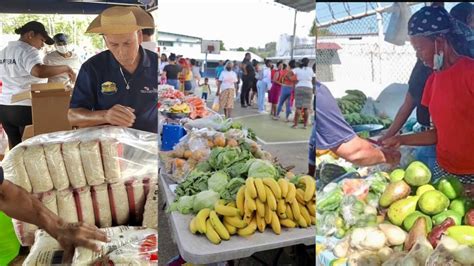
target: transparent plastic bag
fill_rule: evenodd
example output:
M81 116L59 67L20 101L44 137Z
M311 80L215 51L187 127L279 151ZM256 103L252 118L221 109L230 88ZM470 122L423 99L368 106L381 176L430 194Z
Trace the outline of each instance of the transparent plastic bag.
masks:
M219 97L215 97L213 101L212 108L213 111L218 112L220 110L220 106Z

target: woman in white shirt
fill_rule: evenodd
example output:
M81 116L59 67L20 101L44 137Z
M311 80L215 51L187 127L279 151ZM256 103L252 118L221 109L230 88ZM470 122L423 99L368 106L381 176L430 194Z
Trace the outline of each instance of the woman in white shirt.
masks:
M224 108L224 113L227 119L231 117L231 111L234 106L235 84L238 81L236 73L232 70L233 66L232 62L229 60L225 66L225 68L221 73L217 85L217 92L216 94L219 98L219 103L220 107Z
M266 92L270 89L272 85L271 80L271 68L272 61L268 59L266 60L265 61L265 65L262 70L259 76L257 84L257 88L258 110L260 114L262 114L266 113L265 108L265 98Z
M75 72L68 66L63 65L57 66L50 66L44 65L39 50L46 44L50 45L54 44L53 38L49 37L45 29L44 25L36 21L32 21L15 30L15 33L20 34L20 40L9 42L4 49L0 51L0 79L3 83L3 87L0 96L0 122L8 135L10 149L20 143L25 125L32 124L31 104L31 100L25 100L12 103L11 101L12 95L20 93L29 90L34 83L42 83L43 79L66 73L67 73L72 82L75 82L76 76Z
M297 128L298 123L299 119L300 113L303 112L303 128L306 129L309 115L309 109L313 106L311 106L313 98L313 78L316 76L312 69L308 66L309 62L309 58L303 58L299 67L293 70L294 75L296 76L297 82L295 86L295 110L294 123L292 128Z

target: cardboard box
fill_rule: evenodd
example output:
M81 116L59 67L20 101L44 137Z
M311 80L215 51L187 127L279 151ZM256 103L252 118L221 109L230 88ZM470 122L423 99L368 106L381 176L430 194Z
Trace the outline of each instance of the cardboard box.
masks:
M25 127L25 128L22 140L41 134L72 129L67 118L67 114L69 107L72 91L62 83L46 83L42 84L34 84L31 86L31 90L16 94L12 96L12 102L16 102L28 99L31 99L32 103L32 125Z

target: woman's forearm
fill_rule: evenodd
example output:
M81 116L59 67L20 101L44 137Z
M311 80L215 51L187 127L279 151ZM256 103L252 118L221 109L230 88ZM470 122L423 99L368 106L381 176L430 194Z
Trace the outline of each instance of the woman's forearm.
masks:
M415 134L411 134L403 135L399 136L401 145L412 146L426 146L433 145L437 143L437 133L436 129L432 129L434 130L431 130Z

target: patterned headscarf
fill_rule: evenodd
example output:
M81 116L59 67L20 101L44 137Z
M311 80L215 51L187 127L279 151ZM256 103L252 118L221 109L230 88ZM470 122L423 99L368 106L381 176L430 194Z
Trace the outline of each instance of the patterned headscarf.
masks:
M452 43L456 50L462 54L470 56L474 56L474 54L470 54L465 48L470 49L473 44L471 43L474 39L474 33L468 26L452 17L443 7L437 6L425 6L415 13L410 19L408 23L408 36L433 36L441 34L450 34L457 37L455 38L460 42ZM460 48L464 46L464 49Z

